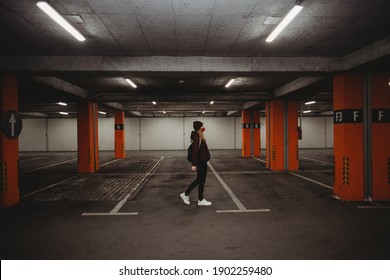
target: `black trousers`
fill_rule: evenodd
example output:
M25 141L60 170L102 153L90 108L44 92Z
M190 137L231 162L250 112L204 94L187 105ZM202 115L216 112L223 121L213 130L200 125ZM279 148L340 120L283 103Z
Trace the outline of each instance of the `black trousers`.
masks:
M203 200L203 195L204 185L206 180L207 172L207 162L199 162L197 168L197 176L195 180L191 183L185 192L185 196L186 194L188 196L191 191L198 185L198 194L199 200Z

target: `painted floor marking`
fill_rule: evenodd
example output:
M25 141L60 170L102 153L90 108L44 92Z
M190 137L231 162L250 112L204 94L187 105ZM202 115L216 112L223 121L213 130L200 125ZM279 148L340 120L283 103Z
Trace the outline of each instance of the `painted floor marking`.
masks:
M70 177L66 179L53 184L43 188L30 193L25 195L21 196L21 198L25 198L33 195L40 192L47 190L56 186L60 184L64 183L73 179L79 176L80 175L76 175L71 177Z
M317 181L306 177L292 172L288 172L291 174L298 177L308 181L312 182L321 186L327 188L331 190L333 190L333 187L330 186Z
M21 174L25 174L30 173L34 171L35 171L47 168L59 165L73 161L77 160L76 159L72 159L70 160L64 161L57 163L41 167L30 170L23 172L21 172Z
M145 173L145 175L144 176L132 190L109 212L107 213L83 213L82 216L120 216L133 215L137 215L140 213L138 212L120 212L119 214L119 211L127 201L129 197L133 194L133 190L138 188L153 172L157 169L164 159L164 157L161 157L158 162L154 165L150 171L151 172Z
M334 164L332 163L327 162L311 158L300 156L298 157L304 159L305 159L321 163L328 165L334 166Z
M252 158L254 159L261 162L265 163L267 162L259 158L253 157Z
M213 167L209 161L208 163L209 167L220 183L227 192L231 198L238 208L238 210L218 210L215 212L220 213L230 213L259 212L268 212L271 210L269 209L246 209L246 208L237 197L224 181L219 175Z
M100 168L115 162L119 160L120 159L115 159L111 161L106 163L99 166Z

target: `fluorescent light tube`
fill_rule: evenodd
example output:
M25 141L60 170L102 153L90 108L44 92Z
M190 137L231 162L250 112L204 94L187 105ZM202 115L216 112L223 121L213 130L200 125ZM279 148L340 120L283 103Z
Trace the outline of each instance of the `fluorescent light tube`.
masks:
M279 34L295 17L303 8L303 6L299 5L295 5L292 9L279 24L273 31L266 40L266 42L272 42Z
M206 111L202 111L202 114L206 113L204 112Z
M313 111L310 110L305 110L307 111L303 111L303 113L309 113Z
M214 101L211 101L210 103L211 105L214 104Z
M166 114L166 111L163 111L164 114Z
M303 103L306 105L314 104L317 102L315 101L310 101Z
M102 111L98 111L99 114L106 115L107 113Z
M126 81L127 82L134 88L137 88L137 85L129 79L128 78L125 79Z
M64 115L68 115L68 113L66 112L59 112L59 114Z
M67 103L62 102L58 102L57 104L63 106L67 106Z
M42 1L36 3L36 5L44 12L62 27L78 40L80 41L84 41L86 40L84 36L82 35L70 24L52 7L46 2Z
M154 105L158 104L154 101L152 101L153 105Z
M225 86L227 88L236 80L234 78L230 80Z

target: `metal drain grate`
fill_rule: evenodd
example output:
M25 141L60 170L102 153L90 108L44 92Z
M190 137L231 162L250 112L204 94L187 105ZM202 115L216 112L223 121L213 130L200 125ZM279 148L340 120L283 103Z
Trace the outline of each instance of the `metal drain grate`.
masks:
M67 181L54 187L24 198L24 201L117 201L123 199L142 179L145 175L126 175L128 176L114 175L99 176L89 175L80 175L69 181Z

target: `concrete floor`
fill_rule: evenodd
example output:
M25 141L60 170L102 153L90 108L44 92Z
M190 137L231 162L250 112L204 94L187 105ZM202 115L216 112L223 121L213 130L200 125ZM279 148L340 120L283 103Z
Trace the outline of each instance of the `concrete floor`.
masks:
M197 207L197 189L191 193L191 205L185 205L178 196L196 176L190 172L185 151L128 151L126 160L113 161L113 152L101 152L100 157L101 168L99 173L90 175L77 174L76 153L20 153L20 188L22 199L20 205L0 211L1 231L1 259L390 259L390 203L346 203L332 198L333 170L333 150L300 150L300 172L271 172L265 168L264 159L241 158L238 150L211 151L212 158L210 162L218 176L209 169L204 196L214 204L210 207ZM230 196L226 188L232 190Z

